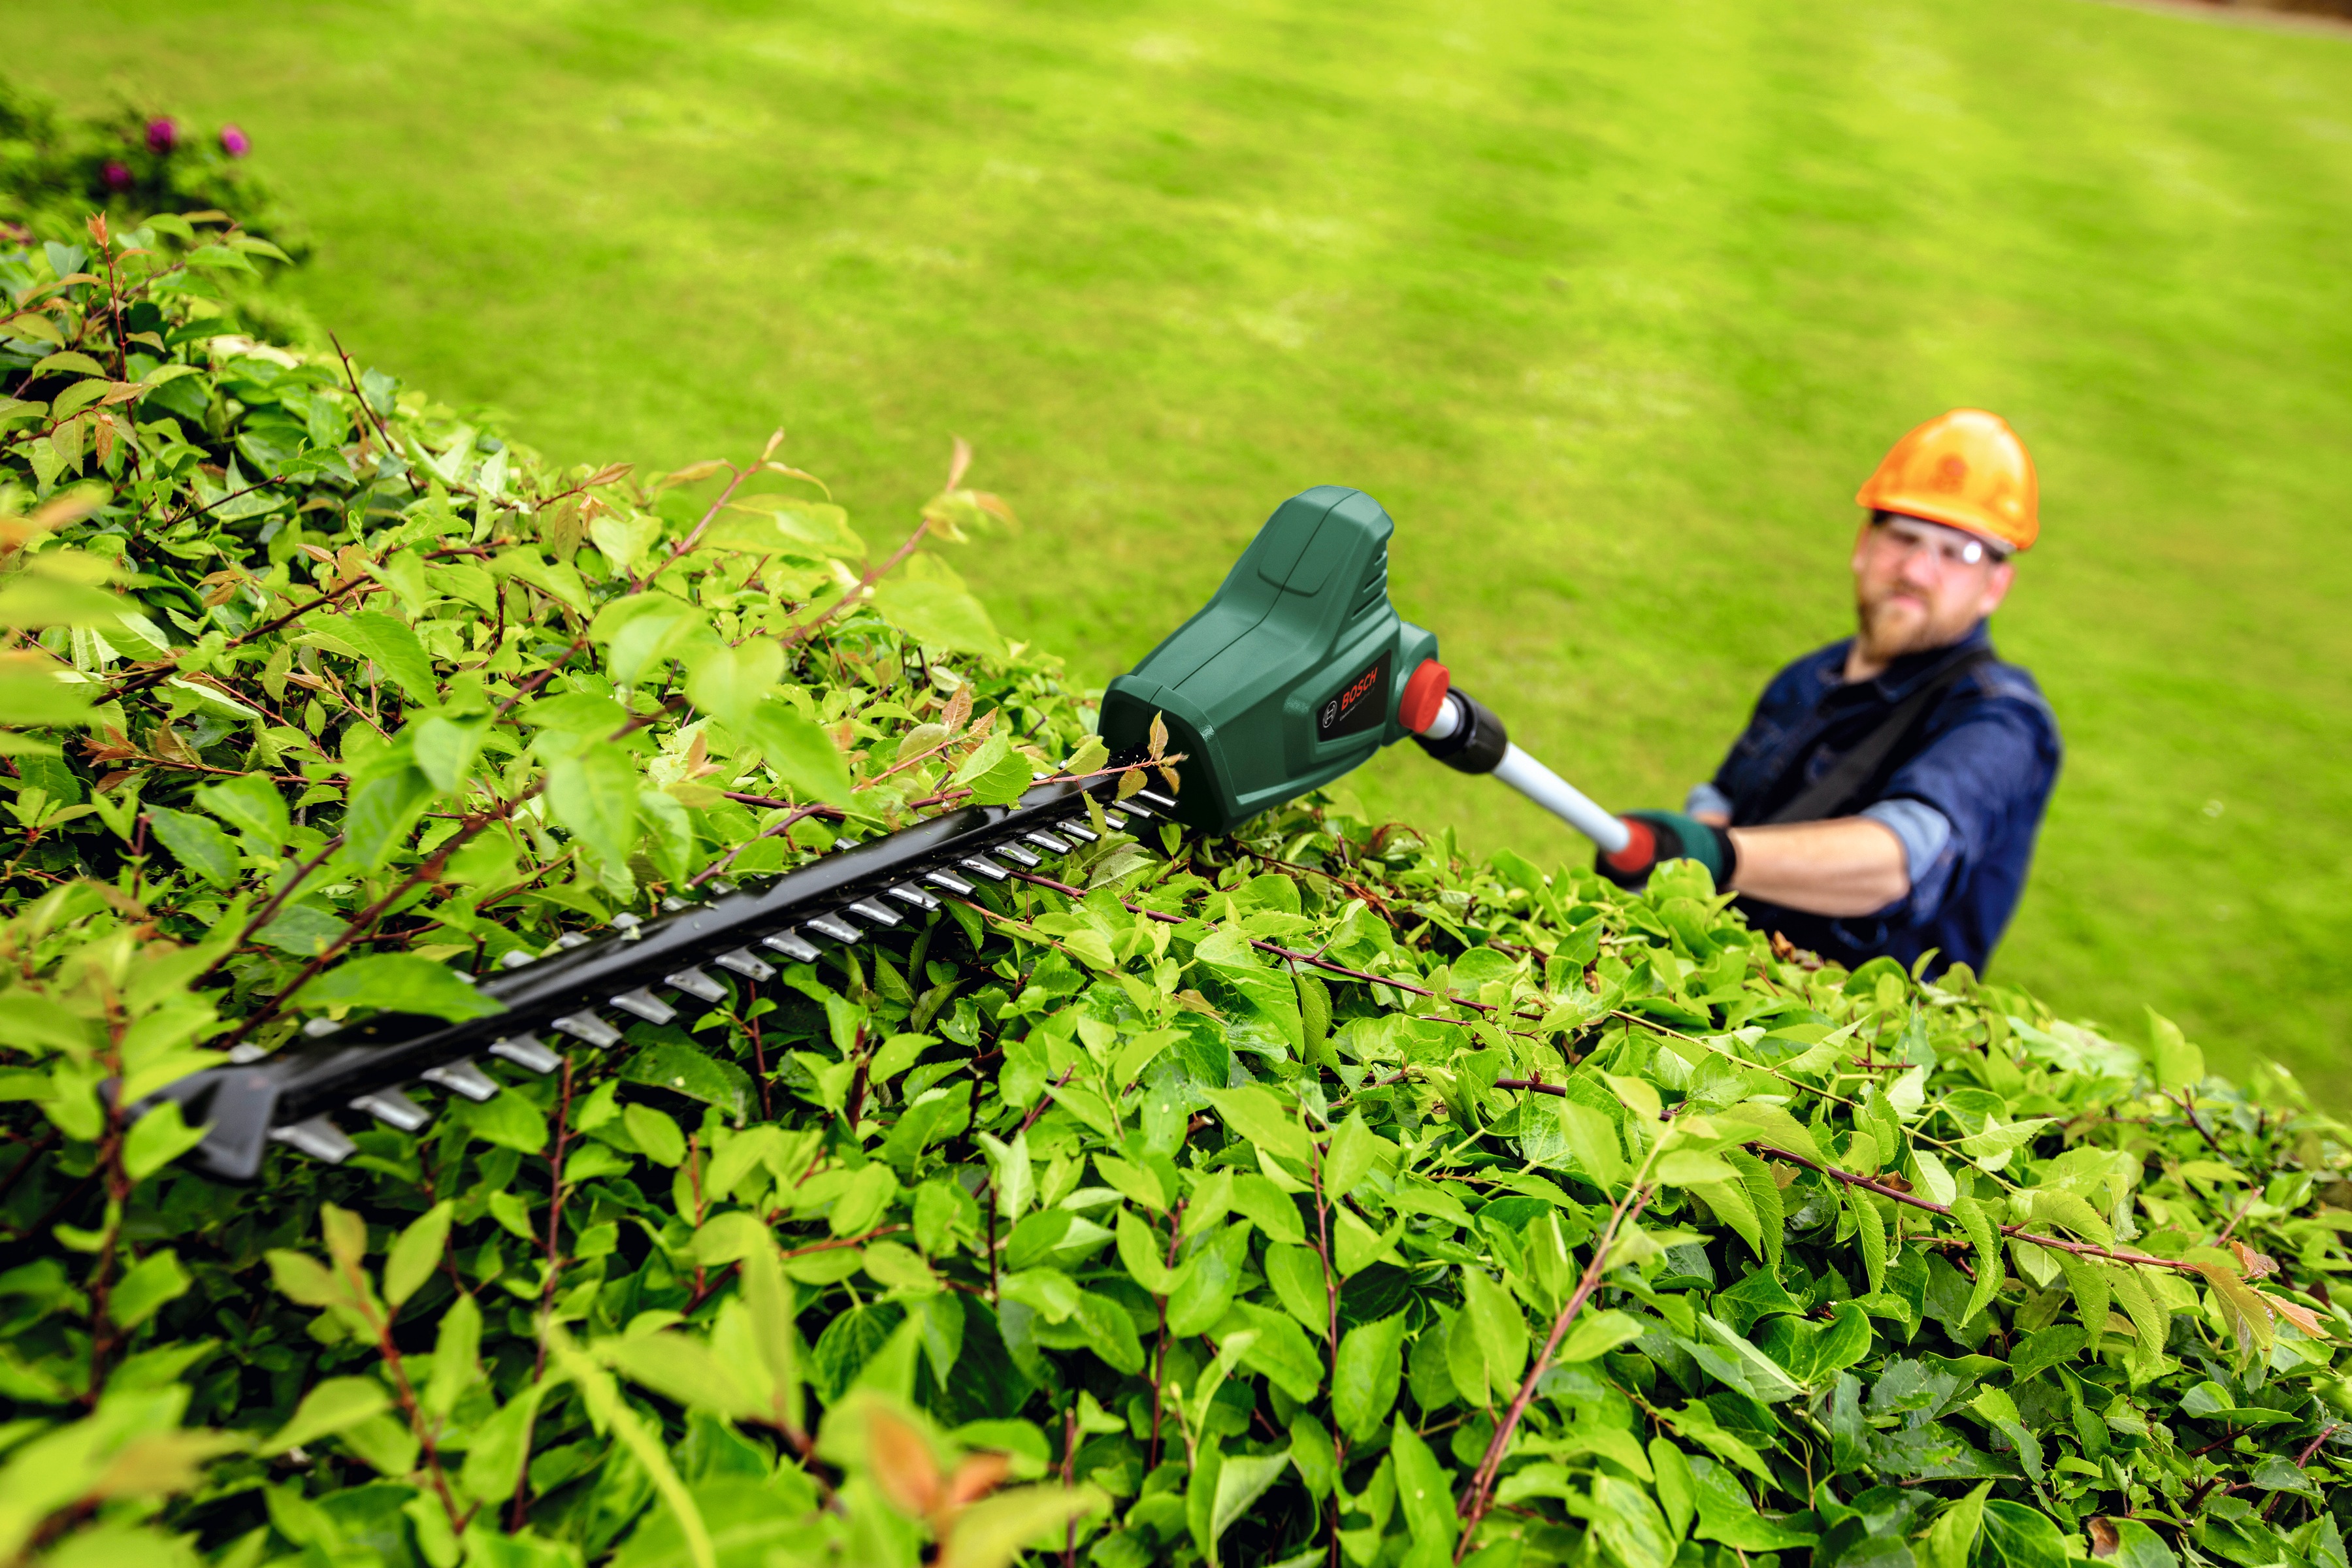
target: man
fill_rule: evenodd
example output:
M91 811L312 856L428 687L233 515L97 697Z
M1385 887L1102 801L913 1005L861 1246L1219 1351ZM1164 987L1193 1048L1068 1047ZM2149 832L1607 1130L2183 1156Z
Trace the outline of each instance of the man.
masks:
M1932 952L1934 971L1962 962L1980 972L2014 910L2062 754L2053 715L2028 672L1994 658L1986 626L2015 578L2011 557L2037 538L2037 485L2030 455L2005 421L1982 410L1957 409L1919 426L1895 446L1856 498L1869 511L1853 549L1858 634L1792 662L1771 681L1713 781L1693 787L1685 812L1632 813L1633 844L1598 860L1602 875L1638 888L1659 861L1683 856L1703 862L1757 926L1849 967L1883 953L1909 967Z

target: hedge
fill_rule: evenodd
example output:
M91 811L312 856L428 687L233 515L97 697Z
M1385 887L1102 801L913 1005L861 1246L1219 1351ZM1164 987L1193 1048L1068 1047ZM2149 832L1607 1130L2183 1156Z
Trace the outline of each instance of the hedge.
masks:
M1065 861L757 985L540 1076L508 1067L484 1103L415 1091L436 1114L420 1132L350 1122L360 1152L337 1167L279 1151L252 1191L218 1186L175 1163L202 1129L128 1109L175 1077L370 1008L463 1012L467 973L963 802L1010 800L1039 772L1115 773L1058 663L1002 637L939 548L1011 520L956 449L940 493L886 556L782 444L669 474L554 465L328 343L265 342L277 246L217 216L122 210L75 226L20 200L1 257L0 758L11 786L1 994L0 1560L510 1568L1051 1563L1613 1564L1613 1568L2060 1568L2069 1557L2346 1567L2335 1484L2343 1474L2348 1137L2273 1069L2235 1087L2152 1014L2145 1052L1960 967L1930 983L1882 961L1848 973L1750 931L1688 862L1635 893L1308 798L1223 837L1110 833Z

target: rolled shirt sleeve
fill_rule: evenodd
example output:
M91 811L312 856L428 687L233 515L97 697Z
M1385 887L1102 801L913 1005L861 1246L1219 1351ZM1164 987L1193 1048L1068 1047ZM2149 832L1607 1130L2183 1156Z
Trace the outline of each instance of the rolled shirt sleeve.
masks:
M1702 816L1706 814L1718 814L1727 818L1733 814L1734 805L1729 796L1711 782L1703 782L1693 784L1686 795L1685 809L1686 814L1696 816Z
M1864 809L1860 815L1889 827L1903 846L1908 883L1916 889L1932 874L1952 837L1951 821L1935 807L1913 799L1892 799L1876 803Z
M1879 801L1862 813L1889 826L1904 843L1911 889L1895 907L1919 921L1933 918L1955 887L1986 866L2000 847L2032 842L2060 761L2056 731L2036 692L2030 701L2004 693L1968 704L1889 780ZM2022 880L2022 857L2009 874Z

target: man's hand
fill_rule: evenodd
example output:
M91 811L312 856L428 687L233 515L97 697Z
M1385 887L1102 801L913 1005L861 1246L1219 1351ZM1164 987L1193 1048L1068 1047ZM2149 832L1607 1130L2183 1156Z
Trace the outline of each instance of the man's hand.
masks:
M1628 889L1641 889L1659 862L1675 858L1693 858L1707 868L1718 889L1728 887L1737 870L1739 855L1728 832L1686 814L1661 811L1627 813L1622 819L1632 832L1631 842L1614 855L1603 851L1596 856L1596 870L1602 876Z
M1873 914L1907 895L1910 886L1902 843L1887 826L1868 817L1731 829L1680 812L1643 811L1624 816L1633 839L1622 852L1596 856L1596 871L1629 889L1640 889L1659 863L1681 857L1706 866L1718 890L1736 890L1787 908L1834 917Z

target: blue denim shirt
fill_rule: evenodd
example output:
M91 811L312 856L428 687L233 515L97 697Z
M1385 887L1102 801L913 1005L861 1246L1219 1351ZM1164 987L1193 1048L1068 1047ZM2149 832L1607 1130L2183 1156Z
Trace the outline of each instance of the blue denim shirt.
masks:
M1934 971L1963 961L1981 973L2021 894L2037 832L2059 770L2062 750L2053 713L2028 671L1997 660L1978 666L1941 694L1864 810L1895 830L1905 844L1912 887L1906 897L1869 916L1833 918L1801 912L1745 897L1738 902L1752 922L1849 968L1883 953L1907 966L1935 949ZM1955 650L1946 648L1899 658L1875 679L1848 684L1843 676L1851 638L1807 655L1782 669L1763 692L1749 724L1703 793L1738 826L1760 825L1836 763ZM1981 622L1956 647L1990 647Z

